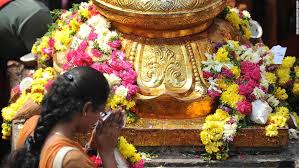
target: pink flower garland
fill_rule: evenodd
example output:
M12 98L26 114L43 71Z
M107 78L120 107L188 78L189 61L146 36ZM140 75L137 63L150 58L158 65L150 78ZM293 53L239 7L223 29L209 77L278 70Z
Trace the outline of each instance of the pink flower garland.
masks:
M109 42L109 46L113 48L112 53L110 59L103 62L93 62L92 58L86 51L88 45L88 41L83 40L80 44L77 50L71 50L67 55L67 63L63 67L64 70L67 70L74 66L90 66L95 69L103 73L114 74L121 79L122 83L120 83L128 89L128 94L127 99L131 99L133 95L137 94L138 88L136 84L137 77L137 73L134 71L131 63L125 60L125 56L123 52L117 49L121 44L120 40L116 40ZM102 52L94 48L91 50L91 54L96 57L102 57ZM89 40L95 40L98 35L92 31L89 35Z

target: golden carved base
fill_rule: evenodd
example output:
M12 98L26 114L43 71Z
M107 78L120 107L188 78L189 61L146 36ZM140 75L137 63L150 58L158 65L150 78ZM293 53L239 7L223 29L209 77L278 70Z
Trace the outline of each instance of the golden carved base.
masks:
M168 120L146 119L141 119L136 123L128 126L122 130L122 135L130 142L137 146L203 146L201 142L199 134L200 134L204 119L196 119L174 120ZM261 147L286 147L288 143L288 129L279 129L279 136L270 138L265 136L265 129L262 127L255 126L251 128L240 129L237 134L234 141L234 147L250 147L254 148Z
M143 118L170 119L184 119L202 117L206 116L212 110L213 104L212 99L208 97L207 92L208 85L203 77L201 67L201 61L206 59L205 53L211 53L216 51L214 49L215 43L230 39L246 42L235 28L229 22L216 18L208 29L201 33L183 37L171 38L162 38L154 39L128 34L122 34L122 46L129 60L133 63L134 67L138 74L137 83L139 87L139 91L137 97L137 115Z
M212 109L213 105L213 100L209 97L207 96L193 100L188 101L186 100L180 100L172 97L170 96L164 95L149 100L145 99L137 99L137 115L142 118L163 119L182 119L193 118L204 117L208 114L209 114Z
M121 134L131 143L136 146L203 146L200 139L200 135L201 129L204 119L196 119L174 120L143 119L140 119L138 122L127 126L122 130ZM288 143L288 129L279 129L279 133L277 137L265 137L265 128L257 126L254 126L250 128L243 128L239 130L237 134L233 143L233 146L237 148L280 148L287 147ZM89 135L78 135L78 139L83 145L87 142Z
M235 28L229 23L220 19L215 19L210 27L202 33L184 37L152 39L133 35L122 34L122 48L125 52L128 59L133 63L134 67L138 74L137 82L140 89L137 96L137 112L140 117L148 118L167 119L180 119L195 118L205 116L212 110L213 101L206 94L208 85L202 76L201 65L201 61L206 59L205 52L214 52L215 43L222 42L227 39L234 39L242 42L246 42ZM59 52L53 56L54 67L57 72L61 72L62 66L66 61L65 53Z
M128 125L122 130L121 134L131 143L137 146L203 146L200 140L199 134L201 130L201 127L204 121L203 119L170 120L145 119L141 119L136 123ZM237 134L234 141L234 147L241 148L280 148L288 146L288 129L279 129L279 133L277 137L270 138L265 136L265 129L261 127L253 127L251 128L240 129ZM16 142L18 137L19 129L18 124L24 122L17 121L13 121L12 130L12 150L15 149ZM84 146L88 141L91 134L78 134L75 139Z

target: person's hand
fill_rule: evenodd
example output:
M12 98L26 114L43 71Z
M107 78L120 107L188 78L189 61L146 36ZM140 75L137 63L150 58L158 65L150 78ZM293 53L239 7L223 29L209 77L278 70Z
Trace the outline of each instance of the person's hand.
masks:
M124 124L124 120L123 119L125 114L122 109L121 111L120 109L112 112L108 118L105 121L99 120L96 129L94 137L96 142L97 148L98 151L102 158L104 163L104 168L105 166L105 161L110 163L115 162L114 155L114 151L116 147L121 128ZM112 166L111 164L110 166L106 166L108 167Z

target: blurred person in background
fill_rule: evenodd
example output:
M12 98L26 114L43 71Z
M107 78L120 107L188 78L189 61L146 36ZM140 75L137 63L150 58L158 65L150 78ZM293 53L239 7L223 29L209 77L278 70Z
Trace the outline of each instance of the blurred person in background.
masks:
M8 66L15 66L20 64L16 62L12 63L14 64L7 65L8 60L19 60L19 58L31 52L31 49L36 39L41 37L48 31L48 26L51 22L51 15L49 9L48 9L46 0L0 0L0 109L7 105L8 102L10 89L9 78L7 71ZM1 159L1 155L5 154L5 149L9 149L9 145L3 145L4 141L3 143L0 139L0 144L1 148L0 157ZM0 124L2 124L2 115L0 118Z

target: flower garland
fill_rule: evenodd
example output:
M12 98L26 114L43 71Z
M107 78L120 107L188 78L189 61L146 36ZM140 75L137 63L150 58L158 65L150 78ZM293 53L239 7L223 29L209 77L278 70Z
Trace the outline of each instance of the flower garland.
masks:
M144 160L142 154L137 151L135 147L131 144L127 142L125 138L121 136L122 137L119 137L117 145L117 148L120 154L128 161L129 165L130 168L143 168L144 166ZM102 165L102 160L100 156L98 155L93 155L89 157L95 163L96 167L101 167ZM146 155L145 157L147 157Z
M296 57L292 56L288 56L283 59L282 64L271 67L271 70L274 75L276 75L276 80L273 79L274 83L278 86L274 89L276 89L276 97L280 100L285 100L286 102L289 106L291 111L297 111L298 113L299 107L298 109L297 103L299 99L299 71L298 60L296 60Z
M294 69L295 74L295 78L293 87L292 91L294 95L298 96L299 94L299 66L295 66Z
M271 113L268 119L268 125L265 127L266 131L266 136L273 137L278 135L278 128L284 128L286 125L286 123L289 118L289 109L285 107L278 107L275 109L275 113Z
M36 41L32 48L32 53L39 57L40 64L46 67L51 65L52 59L53 54L59 51L66 51L71 41L73 36L78 32L80 25L90 18L93 14L97 13L96 8L92 3L81 3L80 5L76 5L71 9L67 11L59 11L58 9L58 14L61 14L57 19L50 27L48 32L40 39Z
M137 73L133 69L132 64L125 59L125 54L118 49L121 47L121 43L119 39L119 35L114 31L109 31L110 24L105 18L98 14L94 15L84 23L80 27L78 32L73 38L71 45L70 50L67 55L67 63L63 67L64 70L67 70L73 67L80 66L90 66L95 69L103 73L109 83L111 89L111 93L108 99L107 106L106 104L107 110L114 109L120 107L124 109L129 113L129 111L133 111L135 104L134 97L138 90L136 82L137 78ZM133 121L132 114L127 116L129 122Z
M291 88L289 92L290 93L294 95L299 95L299 66L297 65L296 64L296 57L295 57L288 56L284 58L281 65L279 65L275 72L277 76L278 84L280 86L283 88L287 89Z
M219 160L226 159L229 151L228 146L233 140L236 133L237 129L245 126L250 123L248 119L250 119L254 122L266 124L267 120L269 125L266 128L266 136L276 136L277 129L284 127L289 115L288 109L282 105L288 97L286 90L276 85L277 76L271 70L273 55L269 48L260 43L254 46L248 45L240 45L239 42L229 40L222 44L216 44L217 53L213 54L206 54L208 60L202 61L203 77L208 80L210 85L208 89L208 94L213 98L219 101L219 105L215 113L207 117L200 137L205 147L206 151L210 156ZM267 114L275 108L275 113L270 114L269 118L264 118L264 121L257 122L254 109L259 109L261 105L265 108L263 113ZM260 106L256 107L257 103Z
M134 98L138 90L137 83L137 74L134 70L131 63L126 60L125 55L120 49L121 43L119 36L115 31L109 31L110 23L95 10L95 6L91 3L82 3L69 11L64 11L46 35L42 39L37 42L32 50L36 55L40 55L43 63L47 60L51 60L52 56L58 51L67 51L66 56L67 61L63 66L63 70L66 71L74 67L83 66L89 66L103 73L109 84L111 91L106 106L106 111L121 107L127 111L126 124L135 122L137 118L134 112L135 103ZM128 160L131 168L140 168L144 166L144 161L133 145L128 143L123 137L120 137L118 143L118 148L123 157ZM99 166L101 163L101 159L94 155L91 159ZM50 66L50 64L45 64L46 66Z
M297 125L297 130L299 130L299 126L298 128L299 124L299 117L296 112L293 112L292 114L294 118Z
M289 84L293 82L291 78L291 69L293 66L296 60L296 59L297 58L288 56L284 58L281 65L277 68L276 73L279 81L279 85L285 85Z
M13 118L19 109L25 104L28 99L31 99L38 104L40 104L43 98L44 93L45 89L45 84L46 86L47 81L54 79L55 75L55 72L53 68L49 67L45 69L38 69L33 75L33 82L30 87L22 92L21 96L17 99L15 103L10 104L9 106L2 109L2 116L4 121L2 125L2 139L7 139L10 137L11 133L11 123Z
M251 18L251 16L249 12L245 10L241 11L239 9L235 8L226 7L220 15L221 16L228 21L236 28L241 31L241 32L245 37L246 39L250 39L251 35L250 27L249 22L249 21Z
M144 166L144 161L141 154L137 152L136 148L131 144L128 143L124 137L119 137L118 144L117 146L119 151L122 155L130 164L130 168L143 168Z
M216 153L216 159L219 160L225 159L228 157L228 153L224 151L226 151L227 150L224 141L231 141L232 138L233 140L233 135L235 131L234 128L233 123L229 122L230 118L229 114L225 111L221 109L217 109L215 113L206 117L205 122L203 125L200 135L201 140L205 147L206 152L210 154Z

